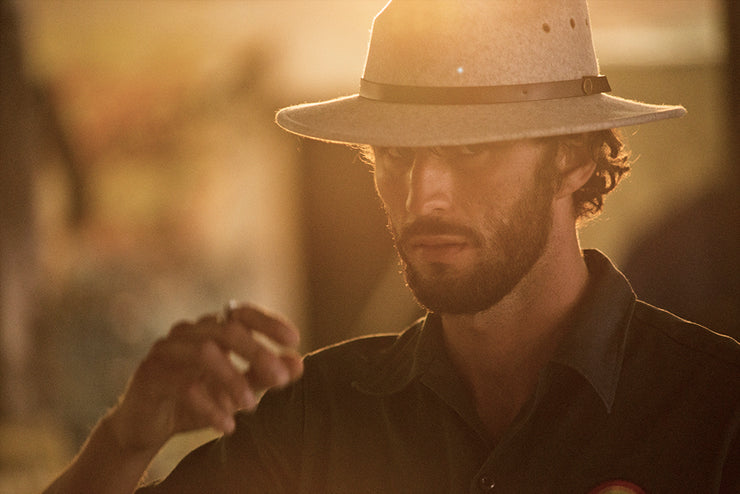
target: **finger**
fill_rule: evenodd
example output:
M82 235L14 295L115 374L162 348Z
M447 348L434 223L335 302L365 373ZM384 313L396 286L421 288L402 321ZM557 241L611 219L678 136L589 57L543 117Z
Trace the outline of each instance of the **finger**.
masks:
M224 433L229 434L235 429L235 421L233 415L235 411L228 407L224 408L223 405L214 400L211 394L201 382L189 387L187 394L188 406L189 410L184 411L187 414L193 414L193 421L199 426L207 425Z
M232 321L238 321L249 329L263 334L277 343L290 348L296 348L300 341L300 337L298 329L291 323L285 319L252 305L239 305L232 308L230 313Z
M303 373L303 359L299 354L295 353L285 354L280 357L287 369L290 376L290 380L293 381L299 378Z
M253 394L243 373L232 361L229 357L229 352L222 349L213 340L208 340L203 345L197 355L203 378L213 390L213 395L224 399L228 398L230 402L226 405L236 408L247 408L253 405Z
M211 314L202 317L194 324L185 323L173 327L168 338L182 341L188 344L210 340L214 341L226 352L232 351L247 361L251 360L260 348L261 336L254 331L232 317L224 318ZM243 371L243 364L234 363L237 367L241 366ZM280 353L282 349L278 351L274 350L275 353Z
M261 349L253 358L250 362L250 368L247 374L247 378L251 386L258 391L273 387L281 387L286 385L294 379L292 366L287 365L283 357L278 356L267 350Z
M292 339L292 343L298 344L298 331L289 323L252 306L238 306L232 308L226 323L220 323L215 315L207 315L201 318L194 324L182 324L173 328L170 338L179 342L181 346L173 346L174 359L185 365L190 361L194 362L188 374L197 377L203 374L229 389L230 396L241 408L251 408L255 404L254 392L275 386L283 386L299 377L302 372L302 362L299 353L291 348L281 348L277 350L262 341L262 336L256 329L278 336L284 342ZM232 351L246 360L249 364L246 381L229 357ZM189 347L197 342L197 351ZM215 346L219 347L221 352L216 351ZM285 334L292 335L286 339Z
M248 384L241 371L236 368L229 358L229 353L212 339L208 338L208 334L192 330L189 340L184 337L185 331L177 338L171 338L157 343L153 350L154 356L163 366L167 367L172 377L182 385L186 385L196 380L207 382L211 388L227 392L233 402L240 407L249 407L252 403Z
M240 324L216 315L211 314L202 317L195 323L182 323L173 327L168 335L168 339L179 341L186 345L199 344L209 340L213 341L228 355L233 351L245 358L252 354L256 345L251 339L247 330ZM239 371L243 372L244 363L231 361Z
M266 342L267 337L256 331L245 327L241 322L235 321L231 321L225 325L218 331L212 335L215 340L217 340L222 347L229 350L232 365L244 373L250 369L253 362L261 352L266 352L276 357L284 355L292 355L296 358L300 358L296 350L279 346L275 343Z
M298 331L290 322L256 307L248 305L237 305L231 302L222 314L209 314L202 317L194 324L181 323L171 329L170 336L174 338L212 338L226 350L232 350L245 359L250 360L258 349L257 344L279 355L295 351L300 339Z
M220 327L217 316L213 314L209 314L202 317L195 322L182 321L176 324L171 328L166 338L168 340L195 341L201 341L205 339L212 338L218 331Z

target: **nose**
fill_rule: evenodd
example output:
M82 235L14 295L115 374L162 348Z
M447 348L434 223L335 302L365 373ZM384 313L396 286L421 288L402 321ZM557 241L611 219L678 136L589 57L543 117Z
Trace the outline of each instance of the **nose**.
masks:
M452 205L454 180L451 167L443 158L427 149L417 151L408 178L408 189L406 201L406 208L409 213L418 216L433 214L438 214L448 211Z

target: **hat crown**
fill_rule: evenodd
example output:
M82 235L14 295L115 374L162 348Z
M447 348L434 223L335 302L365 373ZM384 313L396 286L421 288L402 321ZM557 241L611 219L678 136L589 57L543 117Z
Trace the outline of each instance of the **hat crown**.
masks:
M589 14L585 0L392 0L375 18L363 76L367 80L379 83L410 86L449 87L502 86L578 79L599 74L591 35Z

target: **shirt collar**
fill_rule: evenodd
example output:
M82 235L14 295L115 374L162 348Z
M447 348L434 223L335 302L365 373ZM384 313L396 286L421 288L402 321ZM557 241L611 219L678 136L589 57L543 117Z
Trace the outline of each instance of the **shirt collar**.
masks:
M582 375L593 388L609 411L613 404L624 355L625 338L635 301L635 296L628 282L604 255L594 250L585 250L584 256L589 272L589 284L583 299L567 322L569 328L552 361L570 367ZM353 383L356 388L368 394L387 395L400 391L417 378L430 371L439 376L439 369L451 370L444 348L440 318L433 313L428 315L399 335L393 345L379 354L362 378Z
M560 344L552 361L572 368L582 375L591 385L603 402L608 411L611 411L623 362L627 331L632 315L636 298L631 286L626 279L603 254L595 250L587 250L583 253L589 272L589 281L584 297L566 323L569 328Z

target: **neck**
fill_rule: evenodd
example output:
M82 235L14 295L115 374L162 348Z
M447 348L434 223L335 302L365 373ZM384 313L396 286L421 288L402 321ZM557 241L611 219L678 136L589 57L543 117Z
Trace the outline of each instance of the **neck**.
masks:
M472 391L478 410L492 437L496 437L503 427L510 423L535 389L539 373L551 358L564 333L563 322L579 300L587 282L588 274L574 230L572 237L550 242L547 249L530 271L511 292L494 306L480 313L461 315L441 314L445 340L452 361Z
M457 315L441 314L447 344L467 354L479 353L487 356L486 361L495 356L497 362L505 362L531 350L530 344L548 339L560 329L561 323L578 301L587 282L588 274L585 263L579 251L575 255L557 260L541 258L527 275L506 297L490 308L478 313Z

